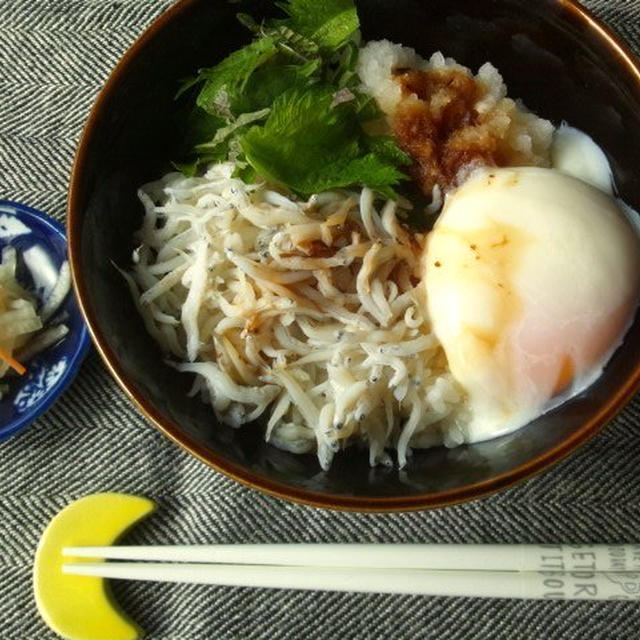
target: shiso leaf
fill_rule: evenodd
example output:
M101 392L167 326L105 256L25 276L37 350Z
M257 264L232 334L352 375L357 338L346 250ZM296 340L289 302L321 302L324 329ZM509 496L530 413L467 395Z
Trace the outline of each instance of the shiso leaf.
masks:
M195 104L192 109L188 112L184 120L183 139L183 147L185 151L190 151L199 144L212 139L220 128L226 126L227 120L219 116L208 113Z
M241 98L246 84L254 71L277 53L277 49L272 37L263 37L232 53L217 65L200 71L200 79L206 81L199 94L196 102L199 107L211 114L227 116L227 109L233 109L234 102Z
M242 95L238 97L234 107L234 112L238 113L251 112L271 107L276 98L289 89L293 87L303 88L309 86L318 79L313 77L318 68L320 63L306 63L302 65L266 65L255 71L247 82Z
M299 62L303 62L319 55L319 45L313 40L304 36L298 32L293 30L283 21L279 21L272 23L271 30L267 32L274 40L281 51Z
M171 163L173 167L187 177L195 177L197 174L200 167L200 159L197 159L190 162L177 162L175 161Z
M188 92L191 88L199 84L203 80L200 76L200 74L195 75L187 77L180 80L180 85L174 99L177 100L183 95Z
M329 85L317 85L303 90L295 88L284 93L274 103L265 125L251 127L239 140L248 161L256 172L303 195L308 195L322 191L352 185L366 185L389 197L394 197L393 187L406 176L391 161L390 140L382 141L378 146L369 144L360 126L357 114L349 102L333 105L335 88Z
M393 187L406 177L400 170L409 160L390 137L369 136L366 131L382 117L373 99L360 91L356 67L359 53L359 21L353 0L289 0L278 5L288 14L286 18L259 23L247 15L239 14L239 20L253 32L255 41L229 55L216 66L200 70L197 76L184 80L180 95L203 83L192 110L185 112L185 146L189 151L184 163L174 165L189 175L196 175L206 164L229 159L237 163L237 175L250 181L262 176L303 195L340 187L366 185L389 197L395 197Z
M365 145L368 150L372 152L382 160L394 164L403 166L407 166L411 164L412 160L410 156L400 149L393 137L384 135L365 136Z
M215 134L209 142L199 144L195 149L199 152L214 152L222 145L228 142L231 136L237 133L239 129L262 119L266 118L270 111L269 107L254 112L242 113L239 117L229 124L216 130Z
M316 42L321 48L334 49L344 44L359 27L359 21L355 6L352 0L289 0L278 5L288 14L291 20L291 28Z
M240 179L247 184L250 184L256 181L257 177L255 170L252 166L247 164L237 166L234 172L233 176Z

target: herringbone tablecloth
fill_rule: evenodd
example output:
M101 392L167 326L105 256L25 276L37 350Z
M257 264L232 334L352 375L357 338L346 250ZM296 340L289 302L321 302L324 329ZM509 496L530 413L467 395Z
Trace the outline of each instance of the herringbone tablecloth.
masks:
M71 500L89 493L110 490L144 494L159 502L158 513L129 537L136 543L291 542L599 542L640 542L640 397L596 439L552 471L487 500L438 511L388 516L333 513L289 504L242 487L188 456L143 420L109 376L96 354L90 354L73 386L51 410L22 434L0 445L0 640L43 640L54 637L37 616L31 589L32 561L38 538L50 518ZM150 584L117 585L118 598L155 640L186 640L239 638L264 640L427 638L491 639L552 638L569 639L640 638L640 608L637 602L535 602L277 591ZM73 154L89 109L109 72L126 48L172 0L0 0L0 196L37 207L63 221L65 213L66 190ZM640 51L640 0L588 0L584 1Z

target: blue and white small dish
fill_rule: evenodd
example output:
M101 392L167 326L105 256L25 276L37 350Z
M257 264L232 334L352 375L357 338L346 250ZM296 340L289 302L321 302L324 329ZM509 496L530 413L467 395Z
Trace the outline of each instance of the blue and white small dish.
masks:
M90 346L90 338L72 291L70 291L54 315L47 322L44 328L63 322L70 330L60 341L41 352L26 363L27 371L23 376L11 375L2 380L10 388L0 401L0 441L20 431L52 406L74 378ZM58 280L61 267L67 259L67 242L63 226L45 214L32 208L9 201L0 201L0 253L7 246L15 247L18 255L17 280L38 302L38 309L42 306Z

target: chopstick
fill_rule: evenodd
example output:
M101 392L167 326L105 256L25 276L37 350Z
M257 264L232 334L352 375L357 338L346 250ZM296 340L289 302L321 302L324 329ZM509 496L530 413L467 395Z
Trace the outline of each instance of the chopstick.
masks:
M63 565L63 573L117 579L251 587L452 596L546 599L630 599L640 591L640 548L632 545L456 545L406 544L247 544L243 545L81 547L64 548L63 554L73 560ZM129 560L134 562L77 562L79 558Z
M155 563L73 563L63 565L63 573L107 578L162 582L305 590L323 590L328 591L492 598L586 600L627 599L639 583L634 574L593 573L587 578L567 573L541 572L465 571L435 571L408 569L381 569L291 566L182 564Z
M352 568L369 568L490 571L640 571L640 549L631 545L573 545L407 544L222 544L216 545L70 547L63 549L63 555L79 558L233 564Z

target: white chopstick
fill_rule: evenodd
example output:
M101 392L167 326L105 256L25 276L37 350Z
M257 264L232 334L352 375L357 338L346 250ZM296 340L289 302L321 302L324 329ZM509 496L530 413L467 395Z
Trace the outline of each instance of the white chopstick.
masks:
M231 544L192 546L145 546L73 547L62 550L65 556L81 558L253 565L264 565L353 568L452 570L487 571L580 571L584 572L605 571L640 571L640 548L628 545L496 545L428 544Z
M438 571L399 569L340 568L291 566L179 564L153 563L113 563L73 563L63 565L63 573L106 578L229 586L338 591L494 598L600 600L609 599L630 599L639 585L636 574L624 573L602 573L580 574L549 572L457 571Z

